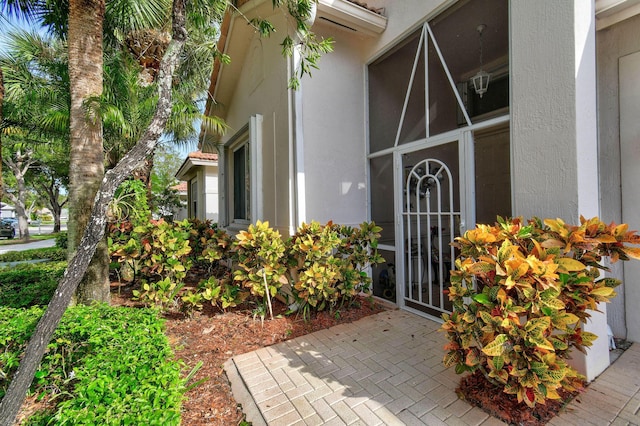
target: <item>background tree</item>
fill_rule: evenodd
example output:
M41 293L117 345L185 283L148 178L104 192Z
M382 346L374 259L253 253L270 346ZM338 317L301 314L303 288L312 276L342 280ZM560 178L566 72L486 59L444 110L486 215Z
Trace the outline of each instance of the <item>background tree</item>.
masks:
M70 88L70 151L68 247L71 254L76 250L90 217L92 204L104 174L102 124L100 116L92 112L86 105L91 98L100 97L103 91L103 25L105 10L105 0L69 0L67 41ZM92 301L110 301L108 274L108 249L106 241L102 239L97 246L91 263L87 269L83 282L79 285L73 303L88 303Z
M99 243L103 240L106 224L106 213L108 205L120 183L151 154L163 130L171 110L171 87L173 74L186 38L184 2L180 0L175 0L173 8L173 37L159 70L158 98L159 102L154 118L142 138L130 152L112 169L108 171L97 194L88 226L85 230L80 246L73 256L61 281L25 350L25 354L0 404L0 426L12 425L48 343L84 274Z
M37 166L31 169L28 176L28 182L38 194L41 201L52 213L54 223L53 230L54 233L60 232L62 211L68 200L66 193L68 187L69 177L68 144L51 144L52 151L44 150L39 150L36 152L37 158Z
M3 165L2 156L2 150L3 116L3 109L5 88L4 87L4 78L2 68L0 64L0 200L2 200L4 193L4 183L2 175L2 169Z
M15 204L19 222L20 237L29 239L28 222L33 202L27 203L27 198L34 186L30 181L34 175L33 166L42 167L43 160L55 157L55 152L66 145L68 130L69 90L66 62L66 47L59 41L21 30L16 30L6 35L5 53L0 57L0 66L6 70L4 113L1 131L4 135L4 163L12 174L7 182L12 184L12 191L7 191L7 197ZM68 155L63 160L60 156L57 160L68 163ZM58 167L59 172L66 172Z
M175 146L167 143L163 143L159 145L154 154L154 162L151 177L151 189L152 193L150 205L152 213L158 217L173 217L178 210L184 207L178 190L174 188L180 182L174 177L182 163L183 159Z
M36 161L33 157L33 153L28 149L25 150L23 144L15 144L12 155L3 155L3 161L6 167L13 175L13 190L5 193L7 198L14 204L16 214L18 218L18 224L19 238L29 240L30 237L28 227L29 215L30 211L27 198L29 194L25 178L29 169Z

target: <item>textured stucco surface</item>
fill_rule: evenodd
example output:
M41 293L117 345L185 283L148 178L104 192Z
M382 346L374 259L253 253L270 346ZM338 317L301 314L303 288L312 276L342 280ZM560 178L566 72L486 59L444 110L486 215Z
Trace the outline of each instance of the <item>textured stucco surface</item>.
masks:
M622 200L622 218L625 223L629 223L633 229L637 229L640 222L640 189L637 184L640 180L640 130L640 123L637 119L640 115L640 51L620 58L620 132ZM627 263L624 267L624 279L627 283L626 300L626 317L628 328L628 339L635 341L640 341L640 312L638 308L640 301L640 289L638 285L640 281L640 262L633 261Z
M621 173L619 90L619 58L640 51L640 16L635 16L597 33L598 93L599 155L601 207L602 217L607 221L623 222L622 212L623 196L621 190ZM623 280L623 284L617 291L619 296L613 300L608 310L608 319L615 336L627 337L627 327L625 321L625 299L628 307L637 307L640 303L637 296L627 295L627 289L639 288L640 271L632 271L636 265L619 263L612 266L612 275ZM640 229L640 223L630 223L631 229ZM640 323L636 321L634 328L640 332ZM639 195L625 194L625 197L637 197ZM639 340L637 335L635 341Z
M576 221L579 216L578 205L579 201L577 187L578 183L577 166L576 116L575 45L573 33L573 1L560 2L552 1L511 1L511 97L514 203L514 211L516 215L547 217L560 217L568 221Z
M570 223L577 223L581 214L588 217L598 215L597 152L595 56L595 33L592 2L585 0L558 1L550 0L536 1L512 0L510 4L511 28L510 34L511 116L512 170L515 215L546 217L559 217ZM590 349L588 358L577 354L572 363L591 381L608 366L608 347L606 339L598 339ZM593 313L592 318L584 328L600 336L606 336L606 314Z

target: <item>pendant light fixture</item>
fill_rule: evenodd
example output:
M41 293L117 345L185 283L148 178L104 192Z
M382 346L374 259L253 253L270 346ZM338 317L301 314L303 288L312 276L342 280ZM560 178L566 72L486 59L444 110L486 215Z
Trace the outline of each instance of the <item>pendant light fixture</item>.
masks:
M471 78L471 82L473 86L476 93L482 98L483 95L487 90L491 75L491 74L483 70L483 40L482 38L483 32L486 28L486 24L481 24L477 26L477 31L479 35L480 55L480 70Z

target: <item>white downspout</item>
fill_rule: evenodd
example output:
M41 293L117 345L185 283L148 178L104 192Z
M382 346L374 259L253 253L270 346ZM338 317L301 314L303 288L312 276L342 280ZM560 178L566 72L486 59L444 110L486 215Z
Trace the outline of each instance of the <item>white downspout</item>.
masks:
M289 179L290 201L290 234L292 235L296 232L299 225L306 221L306 203L304 157L304 150L302 102L302 81L297 90L288 89L290 95L289 110ZM294 77L301 59L300 47L296 46L293 51L293 55L289 61L289 70L288 74L289 78Z
M294 235L297 222L297 204L296 195L297 191L296 186L296 167L295 163L296 159L295 150L295 144L294 140L295 136L294 107L294 91L289 87L288 92L288 150L289 156L288 161L289 165L288 169L289 177L289 234ZM290 78L295 69L294 58L292 57L287 62L287 77Z

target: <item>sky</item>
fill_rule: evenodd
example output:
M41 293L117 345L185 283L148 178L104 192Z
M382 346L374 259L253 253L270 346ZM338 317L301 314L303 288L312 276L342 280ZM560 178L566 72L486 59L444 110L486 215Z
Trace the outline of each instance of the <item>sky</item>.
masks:
M8 33L14 30L19 30L21 29L29 31L31 30L35 30L44 34L45 32L39 25L28 22L22 19L19 19L14 16L10 16L0 10L0 51L3 51L6 45L5 38Z

